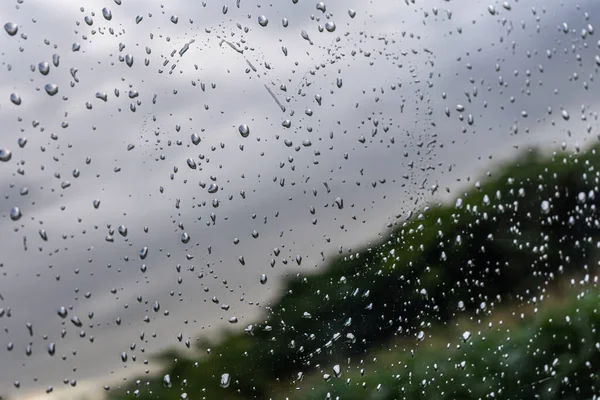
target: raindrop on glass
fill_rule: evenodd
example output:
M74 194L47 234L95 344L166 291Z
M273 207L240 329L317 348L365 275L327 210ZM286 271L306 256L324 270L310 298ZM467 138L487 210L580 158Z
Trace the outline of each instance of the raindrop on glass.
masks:
M260 26L265 27L267 26L269 21L268 20L266 16L262 15L261 14L258 18L258 22Z
M16 23L8 22L4 24L4 26L5 31L11 36L15 36L18 31L18 27Z
M249 136L250 131L248 125L244 124L243 124L239 126L239 132L241 136L245 138Z

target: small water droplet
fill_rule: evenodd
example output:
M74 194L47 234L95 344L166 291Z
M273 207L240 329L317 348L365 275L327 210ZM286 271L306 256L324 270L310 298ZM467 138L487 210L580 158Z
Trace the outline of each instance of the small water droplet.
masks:
M471 336L471 332L469 331L465 331L461 336L461 337L464 342L468 342L470 340Z
M139 255L140 259L142 259L142 260L146 258L148 254L148 247L144 247L140 250Z
M41 74L45 76L46 75L48 74L50 69L50 65L48 62L44 61L38 64L38 69Z
M488 11L491 15L495 15L496 13L495 7L493 5L489 5L488 7Z
M258 22L260 26L265 27L267 26L269 21L265 15L260 15L258 18Z
M112 19L112 12L108 9L106 7L102 9L102 13L104 18L109 21Z
M44 88L48 95L53 96L57 94L58 92L58 85L51 83L47 83Z
M55 353L56 347L55 349L55 344L56 343L52 342L48 344L48 351L49 355L53 356Z
M19 105L21 105L22 101L20 95L17 93L11 93L10 97L10 101L14 104L18 106Z
M336 26L334 22L332 21L327 21L325 24L325 29L329 32L334 32L336 28Z
M201 141L201 138L195 133L194 132L191 136L191 140L194 145L198 145Z
M333 370L335 377L338 377L338 379L341 375L341 368L339 364L337 364L333 366Z
M22 214L19 208L17 207L12 207L10 211L10 218L14 221L16 221L20 219L22 215Z
M264 285L265 284L267 283L267 279L268 279L266 274L261 274L259 279L260 283Z
M216 193L219 189L218 185L214 183L212 183L209 185L208 192L212 194Z
M541 209L543 213L548 213L550 208L550 204L549 201L545 200L541 202Z
M356 11L354 9L350 9L349 8L348 13L351 18L354 18L356 14Z
M188 233L184 232L181 235L181 242L185 244L186 244L190 241L190 237Z
M192 158L188 158L186 162L187 162L188 167L191 169L195 169L197 168L197 164L196 163Z
M3 148L1 149L0 150L0 161L5 162L9 161L12 157L12 153L10 150Z
M177 24L178 22L178 16L174 15L172 16L171 16L170 20L173 24Z
M128 234L128 229L125 225L121 225L118 227L118 231L121 236L126 237Z
M18 31L18 27L16 23L8 22L4 24L4 26L5 31L11 36L15 36Z
M241 136L245 138L249 136L250 130L248 126L249 125L243 124L241 125L240 125L238 129Z
M221 374L220 385L222 388L226 388L229 387L230 383L230 374L226 373Z
M67 309L63 306L60 306L57 311L57 314L63 319L67 317L68 313Z

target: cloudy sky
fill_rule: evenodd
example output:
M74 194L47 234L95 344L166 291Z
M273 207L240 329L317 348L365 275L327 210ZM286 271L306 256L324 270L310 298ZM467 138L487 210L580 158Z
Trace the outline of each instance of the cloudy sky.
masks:
M597 63L600 4L590 1L573 2L516 0L506 2L452 1L328 1L320 11L315 1L253 2L249 1L125 0L119 5L112 0L1 1L2 24L16 23L17 33L8 26L0 33L0 119L3 131L0 148L11 152L11 159L0 163L0 216L0 326L0 394L28 398L42 394L51 385L58 396L97 393L144 369L159 373L159 364L141 362L163 348L174 347L187 352L184 341L218 336L221 329L243 330L278 293L281 276L316 273L340 249L346 253L386 232L390 223L401 221L409 211L457 195L500 161L529 146L576 148L597 140ZM11 208L18 207L22 217L12 220ZM63 305L69 314L64 320L56 311ZM246 138L239 131L243 123L250 129ZM262 14L269 21L263 28L258 21ZM194 145L190 135L197 134L202 141ZM139 258L143 247L149 249L146 259ZM49 344L54 343L55 355L48 354ZM118 233L121 225L127 228L127 236ZM70 321L77 315L82 327ZM184 231L191 240L182 243Z

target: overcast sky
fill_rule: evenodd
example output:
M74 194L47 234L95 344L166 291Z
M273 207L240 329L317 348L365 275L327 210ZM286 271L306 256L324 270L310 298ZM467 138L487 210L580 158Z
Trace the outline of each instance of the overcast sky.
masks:
M38 396L50 385L58 396L76 397L81 390L94 394L139 370L161 371L156 363L142 364L152 354L169 346L188 351L176 338L179 332L193 343L199 338L217 337L221 328L241 330L262 312L264 304L277 295L282 275L315 273L341 248L346 253L386 232L399 215L442 198L447 186L454 197L499 161L530 145L557 149L564 140L569 149L597 140L597 57L600 4L591 2L508 0L509 10L501 2L457 1L327 1L325 12L317 9L317 1L282 2L220 1L150 0L99 0L11 1L0 2L1 23L17 23L18 33L0 32L0 120L3 128L0 148L11 151L10 161L0 162L0 184L4 195L0 201L0 292L1 392L16 398ZM11 208L19 206L22 216L14 222ZM50 64L47 76L39 72L41 61ZM62 305L69 310L64 321L56 311ZM59 91L51 97L45 85L57 85ZM242 123L250 127L247 138L239 134ZM84 325L77 328L69 319L78 316ZM56 355L48 355L48 343L55 343ZM325 29L328 20L336 23L333 33ZM120 225L128 227L126 238L117 232ZM257 21L261 14L269 20L264 28ZM12 93L20 96L20 106L10 101ZM140 249L148 247L148 257L140 260ZM109 21L102 15L104 6L112 13ZM202 139L196 146L190 136L195 133ZM189 234L189 243L181 243L182 232ZM260 284L260 274L267 274L267 284ZM77 380L75 389L62 382ZM47 242L37 231L46 230Z

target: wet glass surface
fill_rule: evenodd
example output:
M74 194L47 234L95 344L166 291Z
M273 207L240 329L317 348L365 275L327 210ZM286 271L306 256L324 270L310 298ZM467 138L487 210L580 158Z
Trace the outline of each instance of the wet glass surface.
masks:
M351 399L438 398L593 398L600 386L597 271L600 236L598 217L598 92L600 3L519 0L488 2L460 0L344 1L256 1L13 0L1 2L0 153L0 395L10 399L117 398L330 398Z

